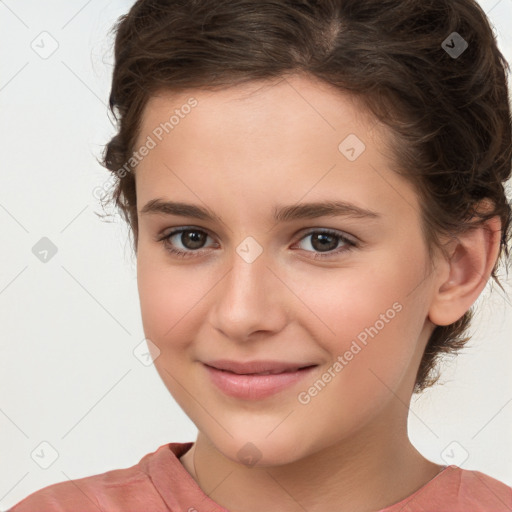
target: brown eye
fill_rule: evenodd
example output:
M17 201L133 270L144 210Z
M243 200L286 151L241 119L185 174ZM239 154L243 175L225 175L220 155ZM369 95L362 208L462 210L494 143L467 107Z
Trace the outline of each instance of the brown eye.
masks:
M192 250L201 248L205 241L207 237L206 233L195 230L185 230L181 232L180 241L186 248Z
M194 228L181 228L172 231L158 240L159 242L163 243L166 250L171 253L180 257L189 257L201 253L205 243L209 235L202 230Z
M301 240L311 239L308 244L312 250L304 249L308 252L312 252L314 258L323 258L331 256L335 256L355 248L357 244L342 234L331 230L317 230L319 229L308 232ZM341 248L338 248L341 242Z
M333 235L328 234L324 233L316 233L311 235L311 246L316 250L321 251L328 251L333 250L337 247L338 243L338 239Z

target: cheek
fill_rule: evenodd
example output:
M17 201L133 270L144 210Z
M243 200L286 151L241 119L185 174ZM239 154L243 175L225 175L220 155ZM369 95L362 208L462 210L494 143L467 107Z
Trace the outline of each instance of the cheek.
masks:
M375 259L380 265L365 265L360 270L352 268L319 279L319 274L312 277L303 276L303 287L298 295L307 298L304 303L313 314L307 312L303 319L309 318L306 327L315 337L334 362L341 355L344 375L339 381L349 380L368 392L378 383L378 376L394 388L410 365L418 347L418 339L424 320L424 313L416 293L410 293L420 278L421 272L417 263L403 263L393 252Z
M150 257L146 258L144 251L140 251L137 263L137 277L142 320L145 336L158 347L158 355L154 360L154 366L171 395L186 413L193 416L188 389L196 389L197 385L191 382L191 378L195 378L194 373L190 374L190 359L193 359L193 344L197 336L197 330L201 324L201 300L208 291L206 280L193 279L193 275L182 267L169 265Z
M141 250L138 255L137 266L137 280L143 326L146 337L152 340L163 351L181 344L188 342L193 339L187 329L199 324L193 319L198 312L201 299L208 292L207 282L191 278L191 273L183 267L167 265L162 263L161 259L155 258Z
M336 341L355 338L367 328L379 322L380 331L382 329L380 315L388 313L384 320L395 320L397 306L393 307L396 302L402 302L403 296L401 289L407 287L399 281L395 269L388 267L384 273L373 265L364 263L358 269L354 266L341 269L325 269L309 270L296 275L290 274L285 278L301 301L296 303L296 312L303 321L307 319L309 328L314 329L321 339Z

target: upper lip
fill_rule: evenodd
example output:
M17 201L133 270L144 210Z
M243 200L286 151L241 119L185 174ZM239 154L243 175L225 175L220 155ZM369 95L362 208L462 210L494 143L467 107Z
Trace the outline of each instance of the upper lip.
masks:
M206 365L217 369L224 370L239 374L246 374L267 372L280 373L288 371L291 371L310 366L316 366L316 363L303 363L287 362L271 360L260 360L244 362L240 362L231 360L216 360L203 363Z

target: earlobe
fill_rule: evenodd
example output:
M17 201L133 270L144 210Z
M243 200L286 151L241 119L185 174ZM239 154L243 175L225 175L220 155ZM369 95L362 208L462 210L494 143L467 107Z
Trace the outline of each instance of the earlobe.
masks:
M449 256L444 262L446 270L440 278L436 286L429 311L429 320L436 325L448 325L456 321L464 315L474 303L486 285L499 254L501 234L501 222L499 217L495 216L479 226L457 236Z

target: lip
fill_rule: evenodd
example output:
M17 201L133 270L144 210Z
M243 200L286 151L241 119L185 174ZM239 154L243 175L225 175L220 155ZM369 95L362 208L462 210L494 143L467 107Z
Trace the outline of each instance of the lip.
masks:
M242 369L247 373L238 373L213 367L208 364L203 364L212 382L221 391L225 394L232 397L245 400L260 400L278 393L296 384L314 371L317 365L309 366L305 368L297 369L299 365L293 364L287 368L279 367L274 364L274 371L281 369L281 373L262 375L258 375L250 374L248 370L270 371L268 362L256 362L252 363L237 363L238 370Z
M220 370L224 370L238 374L251 374L269 371L275 373L281 373L286 371L290 371L309 366L315 365L315 363L301 362L294 362L271 360L259 360L244 362L240 362L232 360L223 359L219 360L207 361L203 364Z

